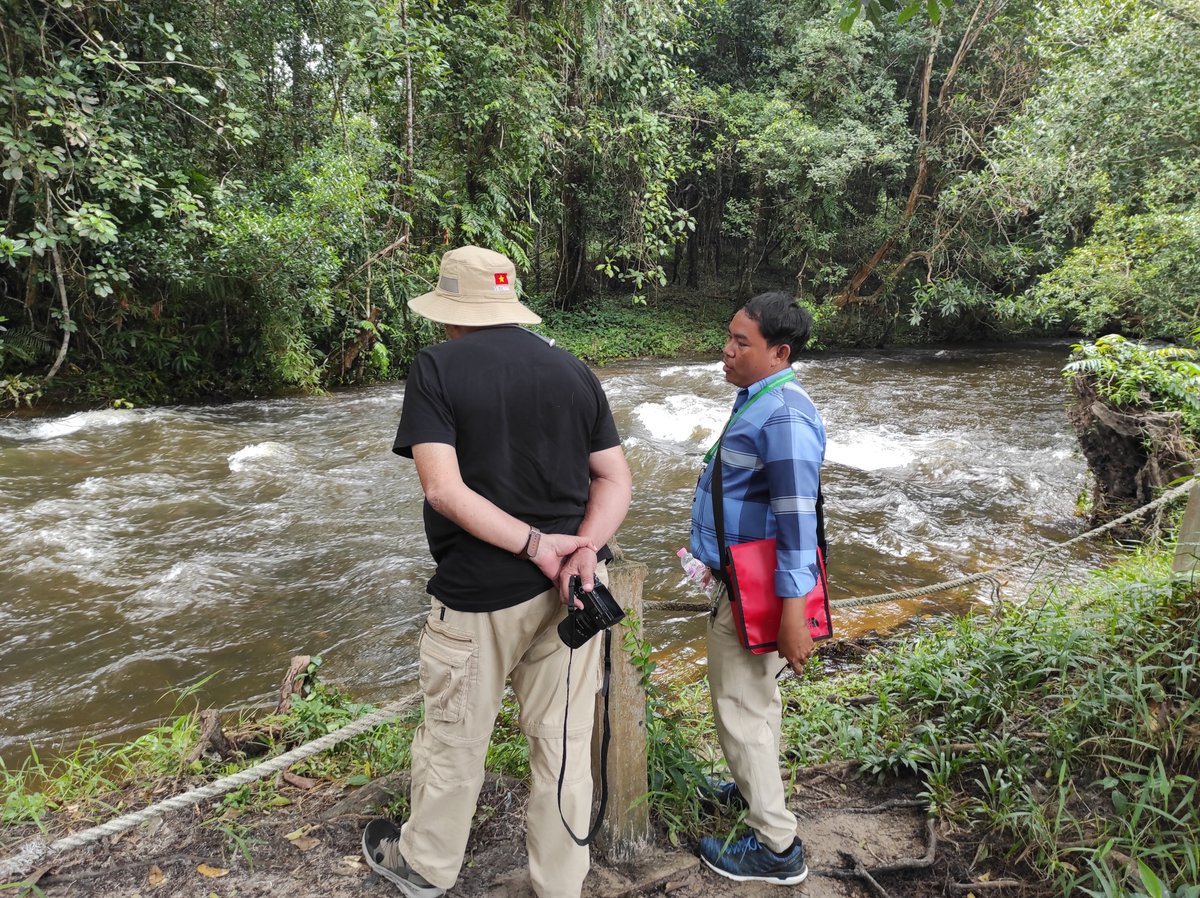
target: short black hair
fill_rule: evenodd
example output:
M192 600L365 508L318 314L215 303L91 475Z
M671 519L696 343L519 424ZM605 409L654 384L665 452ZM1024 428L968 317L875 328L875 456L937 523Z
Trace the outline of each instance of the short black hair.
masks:
M769 347L787 344L790 351L789 362L794 361L809 339L813 322L810 313L800 305L793 295L780 291L759 294L750 299L742 309L750 319L756 322Z

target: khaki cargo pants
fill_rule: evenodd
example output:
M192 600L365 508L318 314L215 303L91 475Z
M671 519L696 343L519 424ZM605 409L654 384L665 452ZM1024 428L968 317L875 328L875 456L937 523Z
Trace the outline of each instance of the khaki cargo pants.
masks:
M780 773L780 740L782 704L776 676L786 662L774 652L756 655L743 648L734 629L731 605L723 590L717 599L715 616L710 616L707 636L708 676L718 738L733 778L746 800L749 809L745 821L764 845L778 852L791 846L796 835L796 818L787 806L787 795Z
M589 866L589 850L574 843L559 816L557 787L561 758L569 651L555 630L565 611L555 589L514 607L491 613L457 612L434 599L420 642L420 681L425 701L425 719L415 732L412 748L411 815L402 828L400 849L408 864L432 884L448 890L457 880L484 776L484 761L506 682L510 680L520 706L520 727L528 738L532 784L527 811L527 849L534 892L541 898L579 898ZM592 802L590 746L602 639L596 636L573 653L566 769L562 794L562 813L577 834L585 834ZM597 569L597 579L608 584L604 564Z

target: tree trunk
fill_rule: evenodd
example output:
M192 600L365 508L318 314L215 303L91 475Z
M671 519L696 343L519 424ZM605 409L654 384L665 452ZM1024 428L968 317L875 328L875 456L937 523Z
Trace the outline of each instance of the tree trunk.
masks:
M57 356L55 361L43 380L43 384L49 383L56 375L65 361L73 328L65 282L64 264L57 243L52 243L51 254L55 269L56 282L60 299L62 319L60 323L62 330L62 338ZM46 190L46 224L50 232L55 232L53 206L48 184Z
M946 128L935 128L935 133L930 137L931 110L930 106L933 65L942 32L939 24L932 34L930 48L925 57L921 79L917 156L914 180L897 226L851 279L835 301L838 307L872 298L860 295L862 288L907 229L921 200L929 178L929 148L938 143ZM959 42L933 104L932 116L939 125L949 105L950 91L964 60L985 29L1002 9L1007 0L977 0L976 6ZM893 280L903 268L923 254L909 253L890 275L889 280Z
M564 183L562 201L563 217L560 235L559 256L558 291L565 309L577 307L587 297L588 288L586 250L587 240L586 215L579 193L587 176L580 163L572 163Z
M928 174L928 128L930 91L933 63L941 33L940 27L934 30L929 49L925 57L921 82L918 142L916 161L916 174L898 224L893 231L855 274L834 303L840 308L861 300L860 291L906 228L914 213L923 191Z

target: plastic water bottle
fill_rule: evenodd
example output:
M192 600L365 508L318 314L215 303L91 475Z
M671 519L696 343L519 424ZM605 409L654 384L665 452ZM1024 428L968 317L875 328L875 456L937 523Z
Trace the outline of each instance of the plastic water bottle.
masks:
M710 599L714 598L719 582L712 574L707 565L695 557L685 548L679 548L676 553L680 560L686 577L697 589Z

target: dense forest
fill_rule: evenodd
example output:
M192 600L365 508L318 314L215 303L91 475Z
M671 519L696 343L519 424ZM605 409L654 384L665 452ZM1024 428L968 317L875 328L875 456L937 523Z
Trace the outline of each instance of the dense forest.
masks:
M517 261L528 300L548 316L631 307L643 314L705 294L734 301L763 286L788 285L814 309L825 346L1047 332L1189 340L1197 325L1200 243L1200 19L1189 0L976 0L860 10L808 0L631 0L624 2L377 0L0 0L0 397L10 403L55 390L89 399L158 401L319 387L397 376L431 333L408 314L404 299L427 288L444 248L472 241L498 249Z

